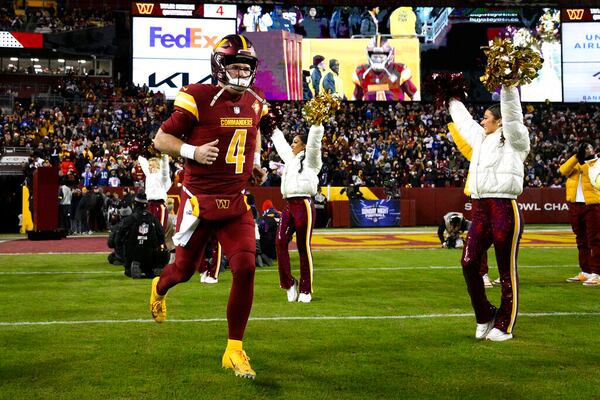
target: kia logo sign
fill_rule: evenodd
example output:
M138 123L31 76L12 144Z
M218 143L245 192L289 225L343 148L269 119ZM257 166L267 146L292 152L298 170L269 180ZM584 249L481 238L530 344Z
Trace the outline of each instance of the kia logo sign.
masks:
M154 72L148 76L148 87L157 88L165 84L171 88L175 88L178 89L184 86L187 86L190 82L189 72L176 72L165 78L157 82L157 74ZM196 83L203 83L211 81L212 75L208 75L203 78L197 81ZM181 76L180 80L176 80L178 76Z

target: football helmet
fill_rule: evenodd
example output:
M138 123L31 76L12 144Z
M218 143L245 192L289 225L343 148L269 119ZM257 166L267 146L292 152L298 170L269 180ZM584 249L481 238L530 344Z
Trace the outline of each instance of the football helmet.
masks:
M252 86L255 80L256 76L258 61L255 49L251 41L242 35L227 35L218 42L213 50L211 58L211 65L212 77L226 86L230 87L239 92L243 92ZM250 71L238 70L238 76L233 76L226 68L233 64L246 64L250 66Z
M375 35L370 41L367 47L367 52L370 68L376 71L381 71L386 69L394 60L394 48L389 45L388 40L381 37L380 35Z

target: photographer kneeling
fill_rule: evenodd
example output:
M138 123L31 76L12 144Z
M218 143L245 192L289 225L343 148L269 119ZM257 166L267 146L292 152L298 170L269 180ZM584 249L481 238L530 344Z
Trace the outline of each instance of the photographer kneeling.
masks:
M464 240L462 236L465 232L467 232L471 224L469 220L465 219L462 213L456 212L450 212L444 215L443 219L438 228L438 236L443 248L462 248L464 245Z

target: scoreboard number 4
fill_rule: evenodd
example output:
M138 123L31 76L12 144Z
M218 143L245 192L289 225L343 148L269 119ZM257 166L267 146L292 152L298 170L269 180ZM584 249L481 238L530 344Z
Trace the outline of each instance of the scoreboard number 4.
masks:
M235 19L237 16L237 10L236 5L232 4L204 4L204 17L209 18L222 18Z

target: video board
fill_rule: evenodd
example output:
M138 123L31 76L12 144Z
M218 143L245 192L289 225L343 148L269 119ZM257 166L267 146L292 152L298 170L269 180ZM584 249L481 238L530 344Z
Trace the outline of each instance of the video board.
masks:
M517 8L389 7L382 2L381 7L319 6L288 6L268 4L140 3L132 2L133 54L132 65L134 82L166 93L172 99L183 84L210 81L210 53L215 40L228 34L243 33L254 43L260 60L256 82L270 100L299 100L309 98L326 87L333 88L346 100L429 101L432 94L423 91L422 83L434 72L462 72L470 86L469 99L473 101L489 101L497 99L498 91L490 93L481 84L479 78L484 72L486 58L481 48L497 37L510 37L527 45L535 43L544 59L538 78L531 83L520 87L522 101L600 101L600 9L563 9L535 7Z
M210 81L211 72L210 59L213 47L220 38L226 35L236 33L236 5L205 5L201 7L190 4L152 3L139 3L133 2L132 11L135 15L132 22L132 77L135 84L148 86L150 90L164 92L167 99L174 99L180 88L190 83ZM166 15L185 16L183 17L171 17ZM203 17L208 15L212 18Z
M563 63L563 89L566 102L600 102L600 9L566 9L562 11L563 22L562 33L563 41L562 45Z

